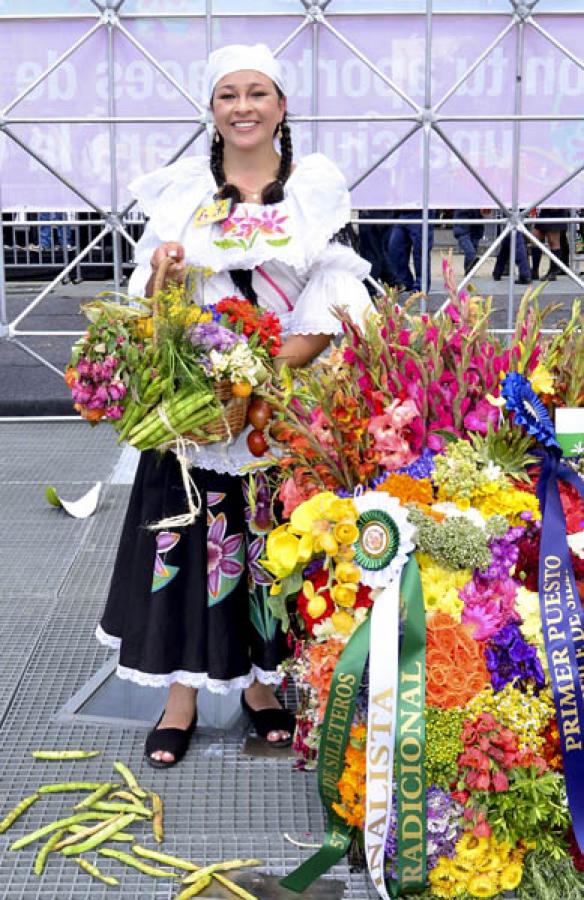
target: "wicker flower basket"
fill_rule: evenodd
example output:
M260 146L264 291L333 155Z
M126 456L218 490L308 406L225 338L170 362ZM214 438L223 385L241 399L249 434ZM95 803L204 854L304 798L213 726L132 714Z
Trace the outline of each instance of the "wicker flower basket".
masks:
M247 413L250 401L249 397L235 397L232 392L232 383L227 380L214 383L213 389L216 399L222 407L222 416L202 427L200 433L196 435L187 433L184 437L190 437L198 444L204 444L230 440L234 438L244 429L247 419ZM168 270L174 261L167 256L161 263L157 269L153 285L153 342L156 346L158 337L156 323L158 315L156 296L164 287Z

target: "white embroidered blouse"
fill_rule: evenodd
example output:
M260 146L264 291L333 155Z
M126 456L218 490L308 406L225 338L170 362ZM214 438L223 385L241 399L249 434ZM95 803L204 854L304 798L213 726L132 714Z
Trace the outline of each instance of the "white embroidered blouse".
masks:
M373 309L362 279L369 273L370 265L347 246L331 242L331 237L350 220L350 200L344 176L324 155L316 153L300 159L286 183L284 200L269 206L252 203L238 203L223 222L196 228L193 223L195 210L212 202L217 186L210 170L208 156L187 157L136 179L128 186L149 220L135 251L136 267L129 282L129 295L142 296L151 273L150 259L155 249L163 242L176 241L184 245L186 265L214 270L212 276L197 280L196 301L211 305L226 296L239 295L228 273L234 269L251 269L253 286L260 305L276 312L282 321L283 337L295 334L340 334L341 326L330 310L335 306L344 306L355 321L360 321ZM246 448L247 429L228 445L213 444L189 451L194 466L236 475L245 465L258 462Z

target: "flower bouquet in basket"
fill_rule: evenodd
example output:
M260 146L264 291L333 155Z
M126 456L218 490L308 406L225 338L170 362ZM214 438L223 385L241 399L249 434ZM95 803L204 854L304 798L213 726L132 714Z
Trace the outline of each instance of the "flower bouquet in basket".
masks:
M76 408L89 422L110 421L119 433L119 442L126 440L141 450L167 447L180 437L200 444L232 439L244 428L251 391L266 378L271 357L277 353L280 345L280 324L277 317L237 298L225 298L214 306L199 306L193 303L187 287L172 284L162 291L164 272L162 266L152 299L140 299L138 307L99 298L83 307L90 323L85 336L75 345L66 376Z
M584 896L584 783L584 611L584 489L579 458L562 459L550 414L559 407L583 408L584 331L579 302L555 336L546 332L536 292L524 298L515 334L506 347L488 328L489 303L456 291L450 268L444 269L450 300L433 319L383 297L372 320L362 330L340 311L345 340L326 363L280 386L263 387L278 420L275 492L283 507L283 522L268 534L263 565L272 577L270 605L292 635L293 657L282 668L296 679L300 698L294 744L299 768L318 768L320 791L328 820L322 849L283 881L286 887L302 890L352 847L360 846L379 896L494 897L513 890L523 900L559 900Z

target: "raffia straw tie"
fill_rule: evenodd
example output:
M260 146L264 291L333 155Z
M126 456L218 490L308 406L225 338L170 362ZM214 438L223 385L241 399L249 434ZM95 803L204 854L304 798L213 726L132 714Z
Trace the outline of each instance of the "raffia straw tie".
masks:
M187 500L188 512L177 516L165 518L158 522L147 526L149 530L156 531L189 526L195 521L202 509L202 500L196 484L189 473L190 461L186 454L187 446L192 445L198 448L194 441L186 440L184 436L178 433L171 424L163 404L157 406L157 413L166 428L174 437L174 441L167 445L174 448L180 466L181 474ZM194 493L196 501L192 498Z
M287 833L283 833L283 837L288 841L295 846L299 848L316 849L320 848L321 844L310 843L304 842L299 841L293 838Z

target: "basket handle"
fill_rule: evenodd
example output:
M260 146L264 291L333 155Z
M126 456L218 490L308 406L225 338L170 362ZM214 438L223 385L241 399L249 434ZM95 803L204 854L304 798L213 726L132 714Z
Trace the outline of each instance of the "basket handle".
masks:
M175 261L174 257L165 256L161 261L155 273L153 285L153 291L152 295L153 299L152 307L153 325L152 343L155 348L158 346L158 332L157 323L159 310L158 309L157 294L164 289L165 284L168 272Z
M153 285L153 296L164 288L165 283L169 269L176 261L173 257L165 256L160 263L156 270Z

